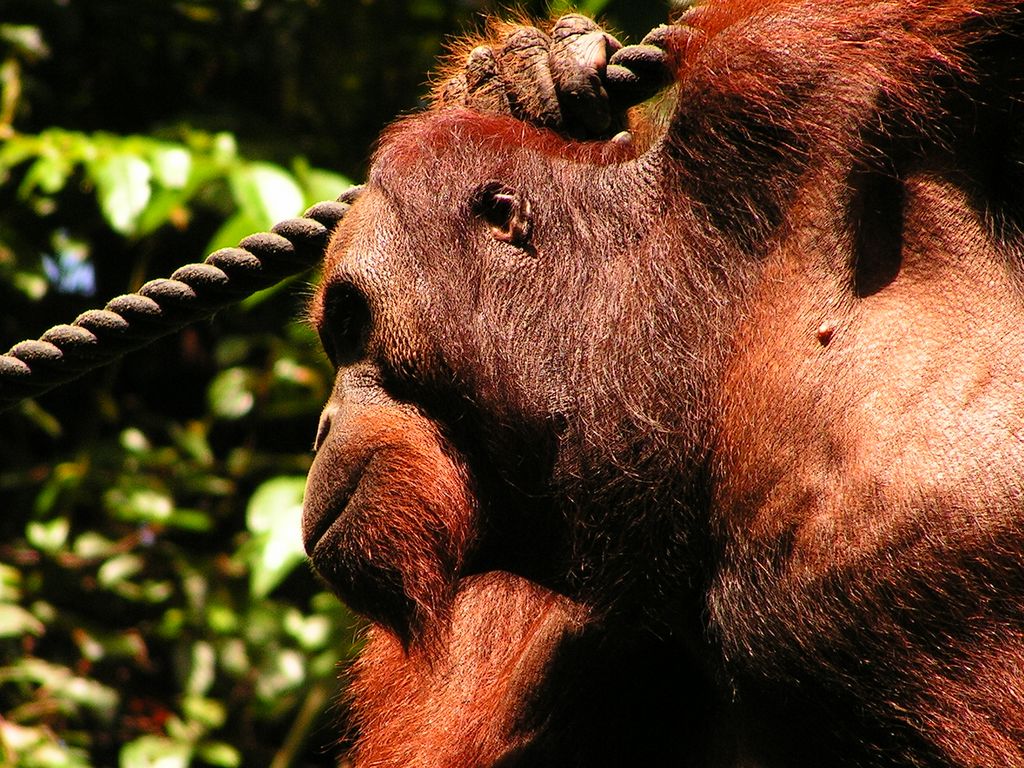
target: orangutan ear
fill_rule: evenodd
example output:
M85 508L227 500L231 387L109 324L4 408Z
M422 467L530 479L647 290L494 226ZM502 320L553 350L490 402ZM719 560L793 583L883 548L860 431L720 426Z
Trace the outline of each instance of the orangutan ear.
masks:
M492 237L501 242L505 242L522 249L528 249L531 243L532 227L532 205L525 195L499 182L488 182L479 188L473 200L473 214L486 224Z

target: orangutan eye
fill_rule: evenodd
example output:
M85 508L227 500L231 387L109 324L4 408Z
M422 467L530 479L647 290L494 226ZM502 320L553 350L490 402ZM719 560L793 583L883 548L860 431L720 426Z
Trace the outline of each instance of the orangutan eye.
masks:
M508 186L497 182L488 182L478 189L473 201L473 213L488 226L491 234L495 239L525 249L530 246L532 208L528 199Z
M372 324L371 312L365 295L348 283L335 283L328 286L324 299L323 317L317 328L324 349L328 357L336 367L352 364L362 358L365 353Z

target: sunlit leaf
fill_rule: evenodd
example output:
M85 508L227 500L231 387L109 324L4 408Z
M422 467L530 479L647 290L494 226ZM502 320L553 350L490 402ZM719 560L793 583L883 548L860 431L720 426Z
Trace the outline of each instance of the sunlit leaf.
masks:
M222 727L226 719L226 710L222 702L216 700L195 695L185 696L182 702L182 711L186 718L199 722L207 729L212 730Z
M171 517L174 511L174 503L170 495L163 491L148 487L130 487L124 488L115 488L108 491L104 499L108 507L121 519L133 522L143 522L166 523Z
M8 749L13 752L23 753L36 744L44 739L41 729L21 726L0 718L0 742Z
M26 635L40 636L44 633L45 627L39 620L28 611L18 605L5 603L0 603L0 637L20 637Z
M317 382L319 377L316 371L305 365L298 363L294 358L282 357L275 361L273 367L273 373L275 380L303 387L307 387Z
M155 180L164 187L171 189L181 189L185 186L189 178L192 166L192 157L190 152L183 147L171 146L157 148L152 157L152 169Z
M241 212L259 224L259 229L264 229L281 220L295 216L301 212L304 206L304 198L301 190L293 177L277 166L266 163L239 164L230 175L230 182L232 193Z
M83 658L91 662L100 661L105 655L105 650L102 643L97 640L93 635L84 629L80 629L74 636L74 640L79 652Z
M53 624L56 620L58 616L58 610L50 603L43 600L37 600L30 605L30 609L35 617L41 621L46 625Z
M229 744L222 742L208 742L201 744L198 748L198 756L204 763L222 768L236 768L241 765L241 756L237 749Z
M353 185L352 181L346 177L330 171L310 167L308 163L296 161L295 166L295 172L306 192L305 201L307 206L325 200L334 200Z
M211 409L215 415L227 419L239 419L250 412L255 402L255 395L253 390L255 385L255 375L251 370L240 367L234 367L223 371L217 375L208 388L208 399Z
M98 583L104 587L110 587L139 573L144 567L144 561L139 556L125 553L110 559L101 566L97 574Z
M26 527L26 538L33 547L45 552L54 553L61 549L66 543L70 529L70 521L65 517L59 517L49 521L30 521Z
M136 225L136 235L148 235L167 223L171 223L181 228L188 224L189 214L187 207L190 195L188 190L175 188L159 188L155 192L139 216Z
M192 697L201 697L209 690L215 680L215 671L216 655L213 647L209 642L199 641L192 645L189 661L188 677L184 688Z
M227 673L240 678L245 677L251 672L251 662L244 642L236 637L224 643L220 650L220 665Z
M207 427L198 421L191 421L184 428L177 425L171 425L171 435L177 447L205 467L213 466L215 458L208 439Z
M250 586L251 594L258 599L264 597L280 583L297 565L305 560L305 552L301 536L302 501L306 478L281 476L270 480L259 486L251 498L247 510L247 527L254 537L249 546Z
M327 617L320 615L304 616L297 610L292 609L286 614L284 626L289 635L293 637L304 650L316 650L324 647L330 638L331 628L331 623Z
M63 155L48 152L37 159L30 167L18 190L20 196L26 197L37 189L48 195L53 195L63 189L73 169L72 163Z
M193 749L190 744L158 736L148 735L139 738L125 745L121 750L119 764L120 768L188 768L191 761Z
M92 177L96 184L101 211L112 229L125 235L134 233L137 220L150 200L152 171L148 163L134 155L117 153L99 161L92 166Z
M262 219L252 216L248 211L240 210L224 222L207 244L204 250L209 253L222 248L235 247L243 238L266 229L268 225Z
M68 668L46 662L40 659L28 658L20 660L13 665L0 670L0 681L9 680L30 683L47 688L55 699L68 711L73 711L80 707L88 709L105 721L113 720L119 701L119 696L116 691L94 680L73 674Z
M551 0L549 7L549 13L553 16L558 16L572 12L578 12L590 16L597 16L604 12L611 0Z
M215 162L222 164L228 164L236 159L238 152L237 142L233 134L225 132L221 132L213 136L211 151L212 156Z
M48 281L41 275L24 271L19 271L12 277L12 284L14 288L30 299L37 300L43 297L47 292L49 285Z
M0 717L0 755L14 756L18 761L10 768L92 768L92 764L83 750L72 747L56 736L50 728L22 726Z
M123 448L130 453L141 455L146 453L152 450L152 445L144 432L135 427L129 427L122 431L120 437L120 443Z
M38 154L40 142L37 136L13 135L0 144L0 176L9 169L26 161Z
M0 563L0 602L17 602L21 597L22 573L15 567Z
M51 52L44 39L40 28L32 25L10 24L0 24L0 40L13 48L21 55L33 60L48 57Z
M305 663L302 656L296 651L289 649L284 649L268 660L268 664L262 668L255 687L255 692L258 698L264 702L273 703L281 697L304 683L306 679Z
M219 634L232 634L238 630L239 622L239 618L235 611L229 606L221 604L210 605L207 611L207 621L211 630Z
M116 550L116 543L94 531L86 531L76 538L73 545L73 551L79 557L88 559L103 558L110 556Z

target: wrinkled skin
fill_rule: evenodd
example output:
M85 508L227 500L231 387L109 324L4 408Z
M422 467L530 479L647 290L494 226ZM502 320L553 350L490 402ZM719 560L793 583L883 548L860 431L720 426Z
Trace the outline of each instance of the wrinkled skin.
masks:
M314 568L375 625L353 685L356 768L572 766L1003 766L1024 764L1024 368L1022 260L1021 30L1019 2L722 2L701 6L657 39L677 80L672 116L649 144L616 139L625 118L608 89L601 57L548 53L546 69L584 67L584 75L550 79L605 105L608 121L540 107L517 112L472 95L480 54L446 80L434 109L396 125L382 140L366 188L332 239L312 314L339 376L321 425L303 529ZM524 88L508 56L487 91ZM516 29L503 28L484 48L503 51Z

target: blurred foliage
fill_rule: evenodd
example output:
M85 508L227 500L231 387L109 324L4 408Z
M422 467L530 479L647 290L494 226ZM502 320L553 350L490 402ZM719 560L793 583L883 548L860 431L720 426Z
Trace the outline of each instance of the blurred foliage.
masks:
M81 380L0 416L0 766L27 767L328 766L338 761L339 667L358 647L359 623L309 574L299 538L301 500L319 409L330 391L332 374L302 317L306 283L293 290L271 289ZM0 0L0 323L0 343L13 344L159 276L342 191L362 174L375 136L393 116L417 108L443 37L472 30L495 3L473 0ZM637 39L667 15L663 0L584 0L577 5ZM544 15L545 1L519 3L520 8ZM572 4L559 0L551 8L562 13Z

